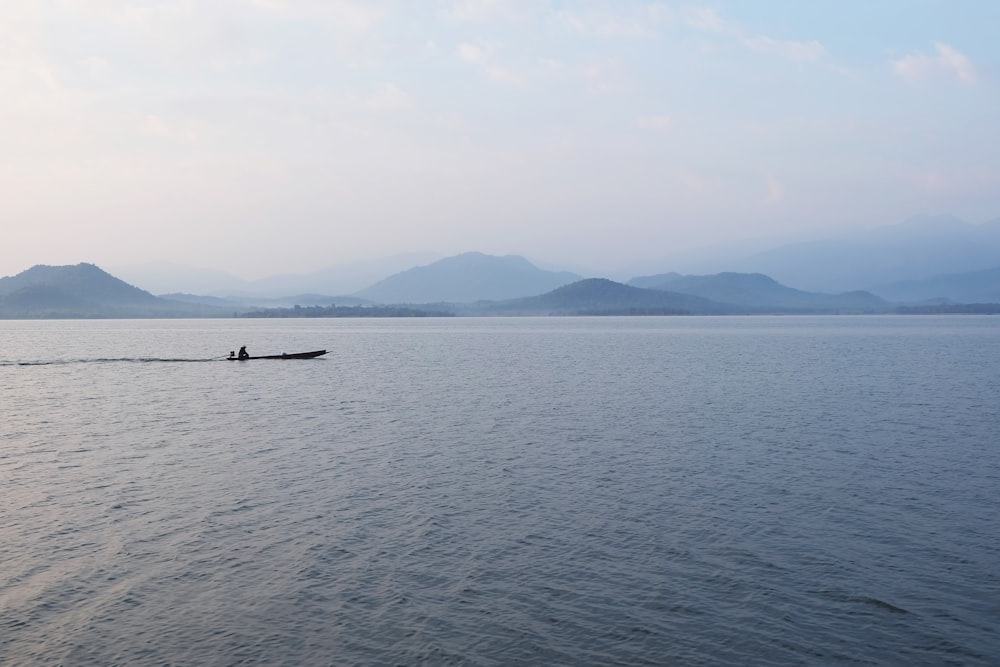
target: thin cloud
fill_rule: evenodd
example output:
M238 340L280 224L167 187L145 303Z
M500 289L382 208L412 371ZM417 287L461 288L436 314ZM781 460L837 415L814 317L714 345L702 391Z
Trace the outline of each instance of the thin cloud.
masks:
M905 56L891 62L892 69L899 76L910 83L918 83L937 78L954 78L964 84L973 84L979 81L975 69L969 58L949 45L939 42L934 42L935 55L930 55L923 53L916 53Z
M618 12L604 10L598 11L594 10L582 12L569 10L560 11L557 15L559 21L581 34L598 36L604 38L650 38L656 36L659 26L671 15L667 8L657 5L651 5L636 11Z
M471 23L483 23L499 19L510 21L522 20L528 15L531 4L515 0L460 0L453 3L449 9L443 13L453 21Z
M522 85L523 81L516 73L506 67L498 66L493 66L486 69L487 77L496 82L518 85Z
M759 53L769 54L800 62L816 62L826 57L827 52L824 46L817 40L781 40L765 35L749 35L740 24L727 20L714 8L689 6L681 9L679 13L680 22L685 26L704 32L732 37L748 48Z
M625 94L633 92L635 87L623 72L623 62L619 59L613 58L592 63L581 70L581 75L588 92L594 94Z
M482 63L486 61L487 55L486 49L480 46L466 42L458 44L457 50L460 58L468 62L477 63Z
M789 59L804 62L814 62L823 58L827 52L821 43L815 40L805 41L783 41L764 36L743 39L743 43L752 50L762 53L774 54Z
M457 46L457 52L460 59L477 66L488 79L495 82L507 84L521 85L524 81L516 72L505 66L496 62L495 55L499 47L492 45L485 45L462 42Z
M731 40L755 52L772 55L802 63L813 63L825 60L828 54L825 47L817 40L782 40L766 35L749 33L740 23L728 20L715 8L689 5L674 9L662 4L651 4L636 8L625 8L613 5L599 9L582 10L576 8L559 11L555 15L558 21L581 35L606 38L656 39L665 26L681 27L724 40ZM608 87L603 85L596 87L608 93Z
M680 12L681 22L690 27L700 30L717 33L723 33L740 32L739 27L724 20L716 9L707 7L686 6Z
M366 32L388 17L386 12L367 3L354 0L244 0L245 4L290 18L304 18L322 20L342 31L353 32Z

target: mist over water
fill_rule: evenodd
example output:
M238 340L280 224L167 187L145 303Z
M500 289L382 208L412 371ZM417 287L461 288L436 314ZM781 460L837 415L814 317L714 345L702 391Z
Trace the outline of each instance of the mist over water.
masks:
M256 320L0 322L0 664L347 664L995 664L1000 657L1000 525L995 508L1000 482L1000 320L988 317L706 317L393 320ZM253 355L329 348L324 359L227 362L222 358L244 343Z

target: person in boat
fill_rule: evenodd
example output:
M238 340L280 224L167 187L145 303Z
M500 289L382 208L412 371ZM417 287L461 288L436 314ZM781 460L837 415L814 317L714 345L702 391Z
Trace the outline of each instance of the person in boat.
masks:
M237 358L242 360L244 359L248 359L250 356L246 349L246 345L240 347Z

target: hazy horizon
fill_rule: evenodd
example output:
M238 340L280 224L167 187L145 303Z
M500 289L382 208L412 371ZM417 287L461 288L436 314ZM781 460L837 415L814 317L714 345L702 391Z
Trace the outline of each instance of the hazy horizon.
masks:
M1000 17L1000 4L895 0L849 5L827 2L539 2L524 0L383 1L249 0L158 2L40 0L0 7L0 123L3 146L0 171L7 236L0 250L0 275L13 275L33 265L90 262L110 267L163 261L214 269L248 280L412 253L522 255L540 264L611 270L733 240L772 237L798 238L898 223L916 214L949 213L975 224L1000 217L998 52L992 32Z

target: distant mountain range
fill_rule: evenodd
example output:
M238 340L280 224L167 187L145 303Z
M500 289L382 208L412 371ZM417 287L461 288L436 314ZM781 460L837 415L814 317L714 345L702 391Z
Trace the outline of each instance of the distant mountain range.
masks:
M888 297L878 291L878 287L904 282L923 280L937 275L975 272L1000 267L1000 219L976 225L948 215L914 217L900 224L880 227L865 232L845 234L823 240L782 245L742 257L730 257L687 264L685 270L690 273L713 273L724 271L766 274L781 283L805 290L824 292L844 292L863 289ZM929 297L913 292L916 299ZM938 294L948 299L952 295Z
M714 275L725 272L766 275L782 285L812 293L840 294L864 289L887 300L971 302L994 298L1000 286L993 269L1000 269L1000 219L974 225L949 215L917 216L904 222L860 232L844 233L813 241L767 245L758 240L741 253L737 243L665 259L640 271L621 273L545 271L519 256L495 257L473 252L446 258L426 253L393 256L380 260L337 265L302 275L286 274L248 282L222 272L166 263L125 266L113 272L123 280L156 294L183 294L224 298L229 305L278 305L273 300L286 300L292 295L332 295L343 305L371 302L388 303L445 301L466 302L537 295L584 277L607 277L628 283L640 274ZM349 302L345 295L362 301Z
M429 265L416 267L391 276L366 289L356 292L355 296L374 302L391 304L443 302L463 303L484 300L500 300L541 294L580 279L579 275L567 272L554 272L540 269L520 256L497 257L475 252L471 252L439 260Z
M402 257L354 265L355 273L343 266L302 276L280 276L248 284L230 276L232 291L212 294L193 288L202 280L212 280L218 287L226 282L225 274L173 268L160 275L160 285L186 283L192 290L175 290L157 297L90 264L58 267L39 265L12 277L0 278L0 317L117 317L229 316L254 309L307 307L348 309L353 307L425 305L428 311L476 314L618 312L781 313L887 312L896 307L946 309L953 304L988 304L1000 302L1000 219L973 226L950 216L931 216L840 238L782 246L729 261L734 266L754 266L755 270L727 270L686 275L674 270L615 282L601 278L584 279L577 273L542 269L516 254L502 257L470 252L386 273L407 260ZM350 294L317 288L321 285L347 284L364 276L382 276Z
M840 294L812 293L785 287L765 275L726 273L704 276L665 274L636 278L628 285L601 278L579 279L537 295L495 300L415 302L401 299L390 305L333 305L333 296L328 304L288 304L297 298L275 299L271 308L248 307L211 297L177 295L171 299L156 296L128 284L89 263L63 267L37 266L15 276L0 279L0 318L175 317L223 317L251 313L257 316L389 316L405 312L408 317L431 314L484 315L671 315L887 313L896 306L868 292L857 291ZM442 274L461 282L471 263L474 275L496 282L502 275L504 266L522 278L522 289L537 289L535 280L562 281L566 276L538 270L526 271L522 260L465 254L456 262L441 261L422 269L415 294L446 294ZM955 312L996 312L997 308L961 309ZM391 296L400 297L400 293L389 290L400 276L383 286ZM305 302L325 301L320 295L302 295ZM461 285L453 294L468 295ZM928 312L948 312L937 306Z
M889 300L904 302L945 301L961 303L1000 303L1000 267L985 270L933 276L925 279L904 281L874 286L873 291Z

